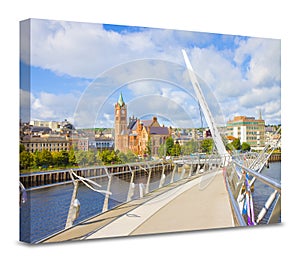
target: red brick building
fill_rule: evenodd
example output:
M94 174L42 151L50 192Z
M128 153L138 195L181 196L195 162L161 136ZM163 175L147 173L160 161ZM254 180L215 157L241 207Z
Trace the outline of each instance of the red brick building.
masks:
M154 117L150 120L140 120L133 116L129 118L129 124L127 121L127 106L124 101L121 93L118 100L118 101L115 105L115 117L114 121L115 127L115 149L125 153L129 150L138 155L142 156L146 154L149 146L151 151L151 155L155 156L158 155L158 149L160 145L164 143L167 138L171 135L172 129L164 126L160 125L156 117Z

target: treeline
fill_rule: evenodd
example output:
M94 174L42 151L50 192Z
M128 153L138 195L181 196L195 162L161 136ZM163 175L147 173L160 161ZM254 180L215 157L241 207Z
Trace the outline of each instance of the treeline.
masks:
M250 151L251 147L248 143L244 142L241 145L240 139L238 138L236 139L234 139L230 144L229 142L226 146L226 149L232 151L236 150L240 150L244 152L246 151Z
M40 169L57 168L71 166L76 166L81 163L86 164L94 164L97 160L97 154L91 151L75 151L72 149L69 151L60 151L58 152L54 151L50 151L45 149L41 151L32 152L28 152L24 150L20 146L20 155L19 162L21 170L34 169Z
M211 153L213 149L214 144L212 139L205 139L200 142L193 139L185 143L181 146L179 143L175 142L173 138L169 137L164 144L160 145L158 152L159 157L166 156L172 156L189 155L193 153L200 152L207 153Z
M139 161L139 157L130 151L124 153L119 151L107 150L100 151L94 150L85 151L79 150L75 150L72 148L68 151L49 151L45 149L41 151L31 152L26 151L23 145L20 145L20 153L19 162L21 171L62 168L73 167L80 167L98 165L102 165L119 164ZM200 142L192 140L187 142L182 146L177 143L171 137L166 140L166 142L159 147L158 153L159 157L168 156L173 156L188 155L197 152L211 153L213 148L213 139L206 139ZM151 149L151 144L149 144L143 160L151 159L152 154Z
M198 152L210 154L213 151L214 143L212 138L208 138L201 141L197 141L193 140L193 139L183 144L182 146L175 142L174 141L172 137L169 137L166 141L165 143L160 146L158 151L159 157L166 156L170 156L189 155ZM236 150L240 150L244 152L246 151L250 151L251 148L249 144L245 142L241 143L240 139L236 139L230 143L226 143L226 149L232 151Z
M80 167L96 165L118 164L137 161L138 157L130 151L126 153L115 151L108 150L100 151L92 150L86 151L70 149L69 151L50 151L45 149L41 151L31 152L27 152L21 144L20 149L20 156L19 158L20 170L50 169L55 168L77 167L80 166Z

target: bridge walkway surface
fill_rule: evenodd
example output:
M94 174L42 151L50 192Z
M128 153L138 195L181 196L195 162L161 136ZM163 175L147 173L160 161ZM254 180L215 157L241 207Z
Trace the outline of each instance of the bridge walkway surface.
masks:
M235 227L231 206L223 175L222 169L211 171L185 178L181 180L156 190L139 199L134 200L121 205L115 208L84 221L70 228L52 236L43 241L43 243L85 239L92 239L138 235L196 230L218 228Z

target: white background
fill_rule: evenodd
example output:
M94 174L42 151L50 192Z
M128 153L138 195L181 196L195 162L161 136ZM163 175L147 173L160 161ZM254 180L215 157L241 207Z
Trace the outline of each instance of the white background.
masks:
M222 1L211 0L207 1L163 1L154 0L145 2L140 0L119 1L113 0L105 1L64 1L60 0L44 1L1 1L1 47L0 52L1 82L1 159L1 215L0 234L1 244L1 261L12 261L16 259L24 261L115 261L187 261L191 260L202 261L280 261L298 257L299 240L299 175L296 150L299 149L298 128L299 83L297 79L299 72L299 16L296 5L297 1L266 1L257 0L245 1L236 1L232 0ZM282 225L257 227L252 229L214 230L175 234L69 243L32 246L18 242L18 126L19 116L19 21L28 18L36 18L131 25L230 34L235 34L282 39L282 111L283 139L282 180L283 189L282 204Z

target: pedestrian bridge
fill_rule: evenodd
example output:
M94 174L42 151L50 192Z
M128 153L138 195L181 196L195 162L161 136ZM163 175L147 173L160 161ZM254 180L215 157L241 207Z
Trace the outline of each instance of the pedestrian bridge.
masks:
M232 227L236 226L231 208L223 175L223 169L217 167L217 169L188 176L178 181L158 189L138 199L130 201L69 228L44 240L44 243L71 240L77 240L101 238L127 236L172 232L196 230L211 228L217 228Z
M146 191L147 185L128 183L128 196L126 202L110 210L107 205L109 198L113 197L110 193L110 182L106 188L97 191L106 195L102 212L84 221L76 222L76 213L79 212L77 204L77 191L79 182L88 184L92 191L97 187L91 179L78 176L74 171L70 171L73 178L74 188L67 219L65 229L40 241L44 243L63 241L114 237L197 230L216 228L225 228L241 226L252 226L260 223L267 212L271 212L268 223L273 223L278 221L281 209L280 204L281 187L280 183L275 182L250 168L252 163L257 159L257 154L244 154L233 157L229 165L224 166L224 158L210 155L204 159L186 157L174 160L173 167L169 180L166 184L164 171L162 172L158 187L152 191ZM254 214L251 204L251 191L249 185L255 177L274 189L266 204L259 214ZM131 198L135 189L140 191L139 197L135 199ZM116 174L107 174L111 181ZM136 169L131 173L133 182ZM151 168L147 170L149 178L151 175ZM173 179L175 174L179 175L178 180ZM274 209L268 210L272 203ZM245 208L246 213L242 213ZM252 179L247 175L251 175Z

